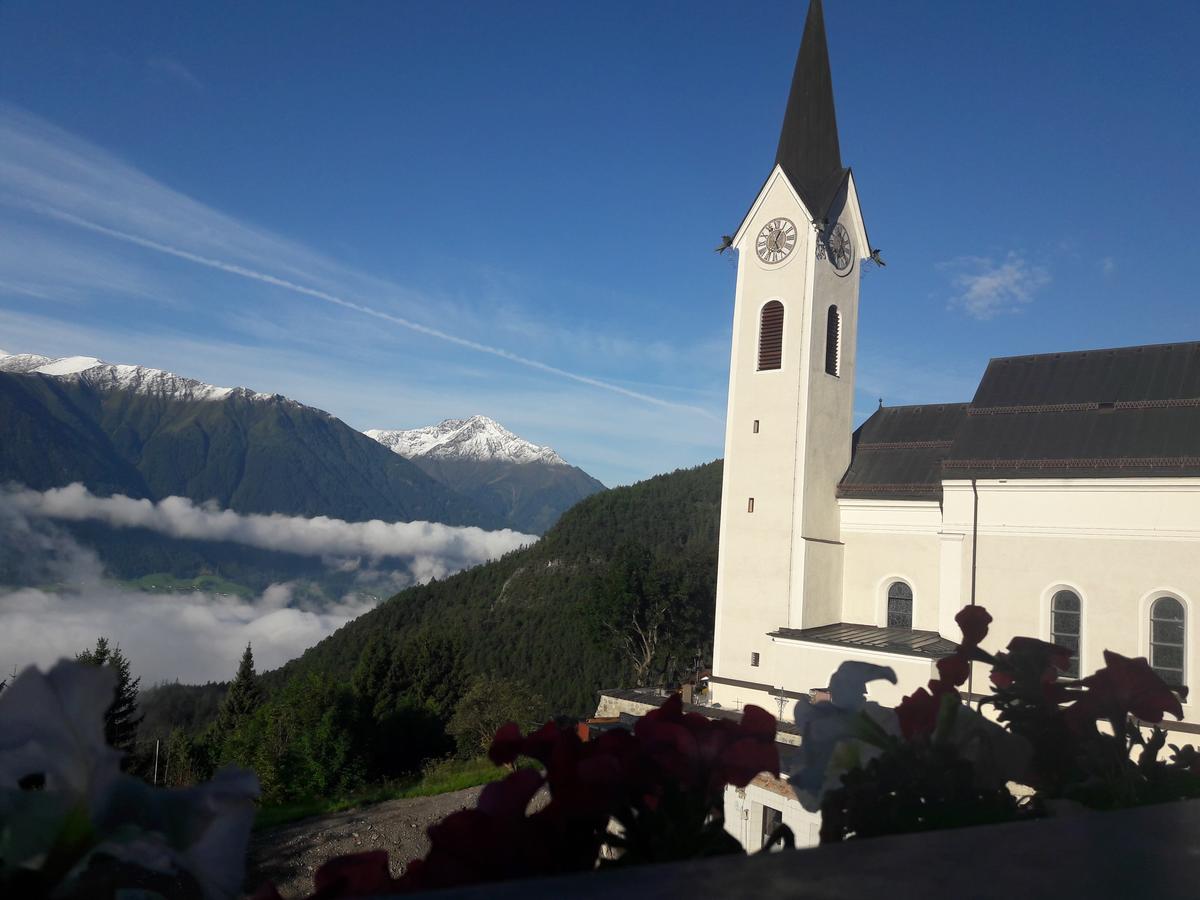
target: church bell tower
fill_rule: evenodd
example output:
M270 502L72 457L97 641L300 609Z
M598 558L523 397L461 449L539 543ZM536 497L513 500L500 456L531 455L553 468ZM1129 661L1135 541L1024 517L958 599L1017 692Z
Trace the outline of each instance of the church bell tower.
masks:
M843 549L835 490L850 461L860 269L870 252L852 174L841 161L821 0L811 0L792 80L774 166L732 241L738 260L725 446L712 687L714 700L729 706L751 701L774 708L761 693L770 690L802 691L814 686L788 684L789 655L799 648L778 645L767 635L781 628L807 628L841 621Z

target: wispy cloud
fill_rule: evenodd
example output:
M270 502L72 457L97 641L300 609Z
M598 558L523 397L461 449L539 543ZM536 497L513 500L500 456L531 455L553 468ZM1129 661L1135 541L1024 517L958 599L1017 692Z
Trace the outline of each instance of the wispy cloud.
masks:
M687 410L713 419L713 413L700 407L679 403L628 389L613 383L553 366L500 348L463 337L347 299L342 296L287 280L274 275L213 258L202 256L181 248L104 226L50 207L40 207L39 211L50 217L120 240L204 266L326 302L431 337L546 373L612 392L653 405Z
M395 354L396 342L360 340L345 348L352 360L342 360L340 345L272 341L267 324L262 340L209 339L109 321L93 323L0 309L0 340L9 352L36 352L47 356L90 355L116 362L138 363L171 370L212 383L237 385L283 394L332 413L355 428L405 428L431 424L445 418L487 413L527 439L554 447L570 462L583 468L609 485L626 484L656 473L718 457L723 447L723 422L699 419L690 413L629 402L607 391L577 391L570 382L547 379L522 371L502 380L485 368L450 362L416 367L399 381L387 358ZM334 328L334 322L317 321L326 331ZM322 328L305 327L305 333L322 334ZM360 319L365 332L372 319ZM721 394L712 405L724 405Z
M46 229L10 222L4 225L4 240L0 242L0 295L9 294L32 297L62 303L79 303L95 297L112 293L170 303L172 292L155 274L94 246L94 239L72 240L59 233L51 234Z
M462 311L443 307L431 311L429 303L391 282L347 268L304 246L232 218L171 189L91 145L8 104L0 103L0 203L149 251L329 304L409 331L555 377L613 393L660 408L671 408L712 419L710 410L623 387L611 381L523 355L469 335L470 330L487 332L487 324Z
M426 522L349 522L322 516L310 518L280 515L242 514L210 504L198 505L186 498L172 496L157 502L118 495L103 497L94 495L79 483L42 492L21 488L0 492L0 505L21 516L66 521L98 521L115 528L145 528L171 537L210 541L230 541L254 547L318 557L366 557L377 560L387 557L402 558L416 581L439 578L534 542L537 538L510 530L488 531L475 527L458 527Z
M1113 276L1117 270L1117 264L1114 258L1110 256L1106 256L1101 259L1100 266L1101 274L1107 278Z
M183 84L198 92L203 92L204 86L200 79L186 66L173 58L159 56L148 59L145 66L152 72Z
M951 308L959 308L976 319L987 320L999 315L1018 312L1033 300L1035 294L1051 280L1046 268L1030 264L1021 254L1011 252L1001 260L988 257L961 257L941 264L939 268L948 273L955 293L950 302Z

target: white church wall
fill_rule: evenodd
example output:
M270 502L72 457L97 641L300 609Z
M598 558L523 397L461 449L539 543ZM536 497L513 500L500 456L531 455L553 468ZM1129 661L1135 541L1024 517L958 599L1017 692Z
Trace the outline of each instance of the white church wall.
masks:
M739 710L750 704L759 706L787 722L795 722L795 700L771 693L772 689L782 689L792 693L803 693L827 687L832 674L843 661L853 659L891 668L897 676L897 684L893 685L885 681L874 681L868 687L867 698L887 706L896 706L904 696L925 685L935 675L935 663L931 659L862 649L803 642L781 637L767 638L772 646L771 669L760 677L760 683L712 684L713 698L722 708Z
M839 503L845 552L841 621L882 626L887 624L887 590L898 579L909 585L913 593L913 628L938 631L939 625L941 508L936 501L892 501L841 499Z
M1081 597L1081 669L1085 674L1102 666L1105 648L1130 656L1150 655L1150 604L1161 595L1178 598L1186 610L1185 682L1194 682L1200 670L1200 610L1196 605L1200 600L1200 478L1158 478L1154 479L998 479L978 482L979 508L976 598L995 617L986 646L999 650L1018 634L1051 639L1050 598L1059 588L1068 587ZM945 529L964 533L959 597L969 598L971 531L973 500L970 482L945 482ZM1184 708L1187 720L1200 721L1200 704L1195 696Z
M759 778L742 789L727 786L724 799L725 829L749 852L755 852L763 846L763 823L767 808L780 812L782 822L792 830L797 848L816 846L819 842L820 814L808 812L798 802L785 782Z
M843 562L839 512L836 495L837 486L850 461L860 272L864 244L858 242L862 229L856 202L848 202L849 182L828 213L828 220L843 225L852 236L855 249L848 268L840 274L827 259L815 262L811 290L811 323L807 331L808 348L803 407L797 411L804 437L796 468L798 502L793 527L792 627L815 627L841 621L841 582ZM828 316L830 307L836 307L839 321L835 373L827 372Z

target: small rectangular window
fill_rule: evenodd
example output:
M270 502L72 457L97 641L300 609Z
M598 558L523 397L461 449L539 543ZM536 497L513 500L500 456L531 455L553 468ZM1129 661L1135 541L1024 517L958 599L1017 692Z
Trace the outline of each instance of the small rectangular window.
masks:
M749 513L754 513L754 498L748 498L747 511Z
M760 654L757 652L752 652L751 655L751 663L750 663L752 667L758 667L760 663Z
M759 433L760 427L759 420L755 419L757 420L753 420L753 433L755 434Z

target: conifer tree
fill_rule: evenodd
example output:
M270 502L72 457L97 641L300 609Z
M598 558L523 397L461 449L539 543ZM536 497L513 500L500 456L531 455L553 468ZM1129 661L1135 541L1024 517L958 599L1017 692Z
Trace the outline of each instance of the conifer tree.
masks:
M223 728L231 730L257 710L263 699L262 692L256 675L251 645L248 643L241 659L237 673L228 690L220 711L219 722Z
M110 648L106 638L99 637L94 649L81 651L76 657L76 661L95 666L109 666L117 676L113 702L105 712L105 734L107 742L115 748L129 754L134 751L137 733L142 717L137 715L137 701L140 678L132 678L130 663L119 647Z

